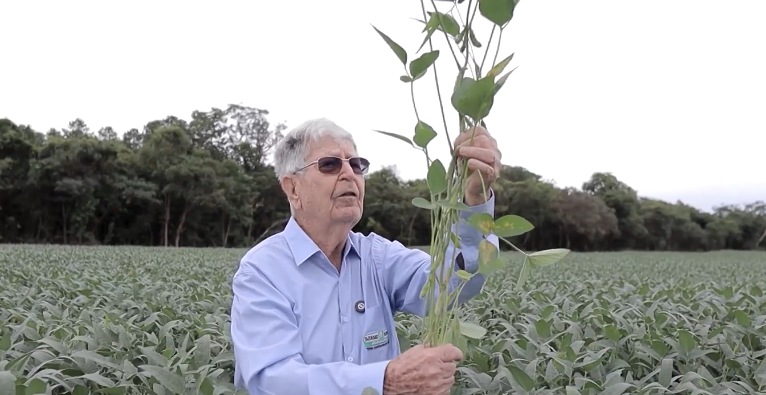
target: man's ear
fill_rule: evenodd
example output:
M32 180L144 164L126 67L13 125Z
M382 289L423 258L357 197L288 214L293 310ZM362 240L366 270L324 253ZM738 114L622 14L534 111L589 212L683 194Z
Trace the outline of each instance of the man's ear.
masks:
M294 206L299 207L298 198L297 187L296 180L290 175L286 175L282 177L281 183L281 187L288 199Z

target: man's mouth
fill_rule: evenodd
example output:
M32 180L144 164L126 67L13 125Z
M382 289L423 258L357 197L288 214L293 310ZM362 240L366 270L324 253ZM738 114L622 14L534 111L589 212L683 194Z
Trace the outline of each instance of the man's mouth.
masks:
M356 193L352 192L346 192L340 195L338 196L340 197L357 197Z

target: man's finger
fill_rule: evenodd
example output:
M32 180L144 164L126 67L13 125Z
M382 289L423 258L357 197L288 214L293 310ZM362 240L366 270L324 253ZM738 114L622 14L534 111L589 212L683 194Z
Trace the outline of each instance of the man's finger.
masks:
M454 346L450 344L439 346L436 349L438 350L438 354L440 358L443 362L449 362L458 361L463 359L463 354L461 350Z
M484 162L480 161L476 159L469 159L467 163L468 163L468 167L469 171L478 171L482 173L485 181L489 179L494 179L495 171L494 167Z
M444 373L444 377L448 377L453 376L457 368L457 364L454 362L444 362L441 367L441 368Z
M494 166L496 162L496 155L495 151L487 148L467 146L461 146L458 152L459 156L468 159L475 159L485 163L491 166Z
M459 134L455 141L455 146L459 145L465 142L469 142L473 133L474 142L478 136L482 136L491 137L486 129L480 126L474 128L470 128L467 130ZM475 133L474 131L475 128Z

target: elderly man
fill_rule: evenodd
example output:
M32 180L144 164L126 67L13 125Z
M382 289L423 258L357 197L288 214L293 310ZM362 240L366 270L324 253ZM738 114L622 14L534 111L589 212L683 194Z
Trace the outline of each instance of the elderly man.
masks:
M275 148L275 171L291 207L291 217L284 230L258 244L245 254L233 279L233 292L231 333L235 357L235 385L248 391L250 395L360 395L367 386L385 395L413 394L424 395L447 395L453 384L457 361L463 357L461 351L452 345L430 347L416 346L400 354L394 319L395 311L424 315L425 300L419 297L429 272L430 255L420 250L407 248L373 233L366 236L351 231L362 216L368 160L358 156L355 142L348 132L326 119L307 121L285 136ZM465 220L473 211L494 214L494 196L489 186L499 172L501 155L494 140L484 128L477 128L472 146L468 145L470 133L461 133L454 143L459 155L468 159L470 174L464 202L472 209L460 215ZM483 235L462 220L455 232L462 241L454 265L473 273L478 270L478 247ZM461 303L478 294L484 282L482 275L475 275L464 288ZM483 190L480 174L488 190ZM489 238L497 246L497 238Z

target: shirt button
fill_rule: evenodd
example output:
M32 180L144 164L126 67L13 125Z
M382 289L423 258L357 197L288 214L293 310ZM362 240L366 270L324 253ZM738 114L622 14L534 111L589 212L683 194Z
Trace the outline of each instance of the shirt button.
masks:
M347 360L349 362L353 362L353 358L352 357L348 357Z
M342 318L343 322L349 322L349 318L348 317L344 317Z

